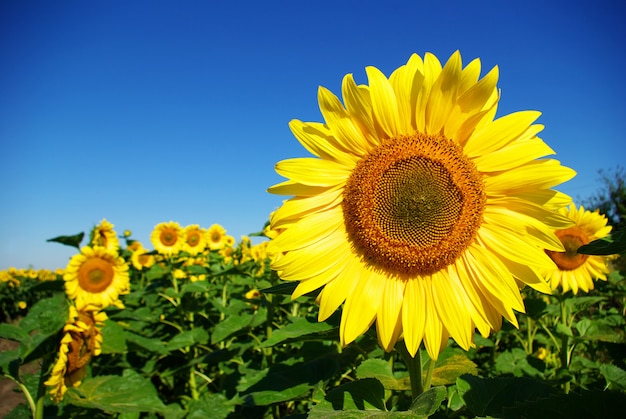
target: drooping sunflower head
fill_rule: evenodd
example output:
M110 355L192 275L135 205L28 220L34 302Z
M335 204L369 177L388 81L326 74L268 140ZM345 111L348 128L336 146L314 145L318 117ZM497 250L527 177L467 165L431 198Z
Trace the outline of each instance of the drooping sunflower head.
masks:
M327 318L343 303L340 333L342 344L349 344L375 323L381 346L390 351L401 336L413 356L422 342L432 358L436 358L451 336L466 350L471 346L475 328L485 336L501 327L502 316L516 325L514 310L524 311L518 285L528 285L545 292L551 291L539 271L554 264L542 249L564 250L552 229L570 226L570 221L552 211L570 202L570 198L551 189L576 174L555 160L542 158L554 152L537 136L543 126L534 123L540 112L522 111L495 119L499 97L497 66L480 79L481 65L477 58L463 68L460 53L455 52L443 67L434 54L414 55L388 78L375 67L366 67L369 85L357 85L350 74L344 77L342 88L343 101L321 86L317 97L325 123L290 121L292 133L314 157L283 160L276 165L276 171L289 180L269 188L272 193L291 196L272 216L270 228L281 233L270 242L267 251L273 255L272 266L284 280L299 281L293 298L323 287L318 297L320 321Z
M73 256L67 266L64 275L65 285L67 295L76 302L77 306L91 305L102 308L112 305L124 307L118 297L129 292L129 283L128 266L125 261L114 252L99 246L92 247L84 246L80 253Z
M610 232L612 227L607 224L607 218L599 213L599 210L591 211L587 210L581 205L578 209L573 204L568 207L561 208L558 212L572 220L574 225L568 228L556 230L555 234L563 244L564 252L548 250L546 252L556 265L556 268L545 271L545 275L549 282L552 289L555 290L561 287L564 293L570 290L575 294L581 289L586 292L594 288L594 279L607 280L606 276L609 272L609 263L613 256L600 256L581 254L577 252L578 248L593 241L607 236Z
M119 239L114 229L114 225L109 222L104 218L100 223L93 228L90 234L90 242L92 246L98 246L103 247L109 250L118 251L119 247Z
M183 229L181 227L177 222L170 221L157 224L153 230L150 238L155 250L164 255L170 256L176 254L181 251L184 241Z
M206 248L207 244L207 234L205 230L199 227L196 223L195 225L190 225L184 228L183 233L184 241L182 245L182 250L187 252L191 255L196 255L202 252Z
M63 330L64 334L61 340L58 357L49 378L44 384L50 388L49 393L54 401L58 403L63 399L68 387L78 387L86 375L86 367L93 356L97 356L101 353L102 337L101 329L107 318L106 314L92 309L88 306L83 309L78 309L71 304L68 319Z

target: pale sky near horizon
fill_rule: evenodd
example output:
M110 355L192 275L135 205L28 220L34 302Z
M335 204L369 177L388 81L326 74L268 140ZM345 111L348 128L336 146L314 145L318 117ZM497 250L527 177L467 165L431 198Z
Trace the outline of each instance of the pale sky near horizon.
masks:
M272 168L278 160L308 155L289 131L289 120L322 121L317 102L317 87L322 84L339 96L342 77L351 72L358 83L366 83L365 66L374 65L388 75L415 53L433 52L443 62L458 49L465 64L477 57L483 62L483 74L499 65L501 97L498 116L525 109L541 110L542 138L556 151L556 159L579 172L576 178L558 188L578 200L592 196L599 185L598 169L624 166L623 122L626 116L626 85L624 81L626 28L626 7L622 1L451 1L441 2L401 1L300 1L230 2L150 0L93 2L71 0L60 2L41 1L0 3L0 191L0 268L63 268L76 250L45 240L57 236L87 232L104 217L121 233L127 228L149 249L149 234L157 223L174 220L183 226L221 224L235 237L258 231L283 198L266 193L268 187L283 180Z

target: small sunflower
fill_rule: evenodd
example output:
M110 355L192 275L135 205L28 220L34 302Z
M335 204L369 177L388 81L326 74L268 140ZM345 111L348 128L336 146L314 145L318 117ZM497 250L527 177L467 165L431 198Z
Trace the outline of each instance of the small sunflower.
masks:
M176 222L171 221L161 223L155 226L150 238L155 250L164 255L173 255L178 253L181 249L183 242L184 242L183 231L180 225Z
M318 91L319 106L326 123L291 121L290 128L298 140L314 157L287 159L276 164L276 172L289 180L269 188L272 193L291 196L271 217L271 228L281 232L268 246L268 253L274 256L272 266L284 280L299 281L294 298L321 288L319 320L325 320L343 303L340 331L341 344L348 345L375 323L380 345L389 352L400 338L414 357L422 341L432 359L436 359L451 337L464 349L471 348L475 328L484 336L501 327L503 317L516 326L515 311L525 311L519 288L527 285L544 292L551 292L540 271L555 266L542 249L564 250L552 230L569 226L572 222L552 212L572 200L551 188L573 177L575 172L552 159L541 159L555 152L537 136L543 125L533 124L540 112L522 111L495 119L499 98L497 66L480 79L481 63L477 58L463 68L460 53L456 51L443 67L435 56L427 53L423 59L415 54L388 78L375 67L366 67L369 85L357 85L350 74L344 77L342 87L343 102L323 86Z
M183 233L184 241L182 244L182 250L185 251L191 255L196 255L202 252L206 248L207 244L207 234L205 230L201 228L196 224L190 225L184 228Z
M546 252L556 265L556 269L546 270L545 275L549 282L552 289L556 290L560 285L564 293L570 290L575 294L581 289L586 292L594 288L594 279L607 280L606 276L609 272L609 262L613 256L600 256L580 254L576 251L579 247L606 236L610 233L612 227L607 225L607 218L599 213L599 209L593 212L585 209L582 204L578 210L574 204L568 207L562 208L558 212L572 220L574 225L564 229L556 230L555 233L563 245L565 252L546 250Z
M262 294L258 289L253 289L245 293L245 298L249 300L256 299L260 298Z
M131 262L134 268L138 270L141 270L145 268L149 268L154 265L155 261L154 255L150 255L148 251L141 245L135 249L131 254Z
M217 224L212 224L207 230L207 235L208 245L211 250L219 250L227 246L227 241L229 236L226 235L226 231L221 225Z
M125 261L114 252L99 246L92 247L86 246L81 249L81 253L74 255L66 268L64 277L67 296L76 301L77 306L90 305L102 308L112 305L123 307L118 295L129 293L129 281L128 266Z
M101 352L102 336L101 329L107 317L105 313L92 310L79 310L74 306L70 306L68 320L63 330L64 334L61 340L58 357L48 380L43 384L50 387L49 393L54 401L58 403L63 399L68 387L78 387L86 375L86 368L92 356L98 356Z
M114 229L114 225L109 222L104 218L100 223L93 228L90 235L90 242L92 246L98 246L106 248L107 250L118 251L119 247L119 240Z

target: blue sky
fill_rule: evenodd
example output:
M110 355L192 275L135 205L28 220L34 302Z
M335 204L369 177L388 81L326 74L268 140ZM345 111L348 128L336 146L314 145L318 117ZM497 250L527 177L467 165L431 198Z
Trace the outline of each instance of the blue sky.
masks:
M435 2L403 1L163 1L68 1L7 1L0 3L0 193L0 267L63 268L76 250L45 240L60 235L87 231L105 217L120 233L126 228L149 248L149 234L157 223L173 220L183 225L219 223L236 237L258 231L282 199L267 193L266 188L282 180L272 169L277 160L307 155L288 129L289 120L321 121L316 99L319 84L338 94L343 75L353 73L358 83L366 83L364 67L374 65L388 75L415 53L434 52L443 62L458 48L465 63L479 56L485 73L495 65L500 65L500 114L533 108L543 113L538 122L546 125L541 137L556 151L558 159L578 172L578 177L559 188L577 199L588 198L599 184L597 170L624 164L625 70L626 13L622 1L457 1Z

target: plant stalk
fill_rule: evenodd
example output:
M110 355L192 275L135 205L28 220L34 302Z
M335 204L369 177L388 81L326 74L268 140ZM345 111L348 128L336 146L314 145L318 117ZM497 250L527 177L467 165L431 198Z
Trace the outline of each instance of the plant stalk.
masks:
M409 374L411 386L412 400L414 400L424 392L424 386L422 380L422 367L420 350L417 352L415 357L411 356L408 351L404 342L400 342L395 346L406 364Z

